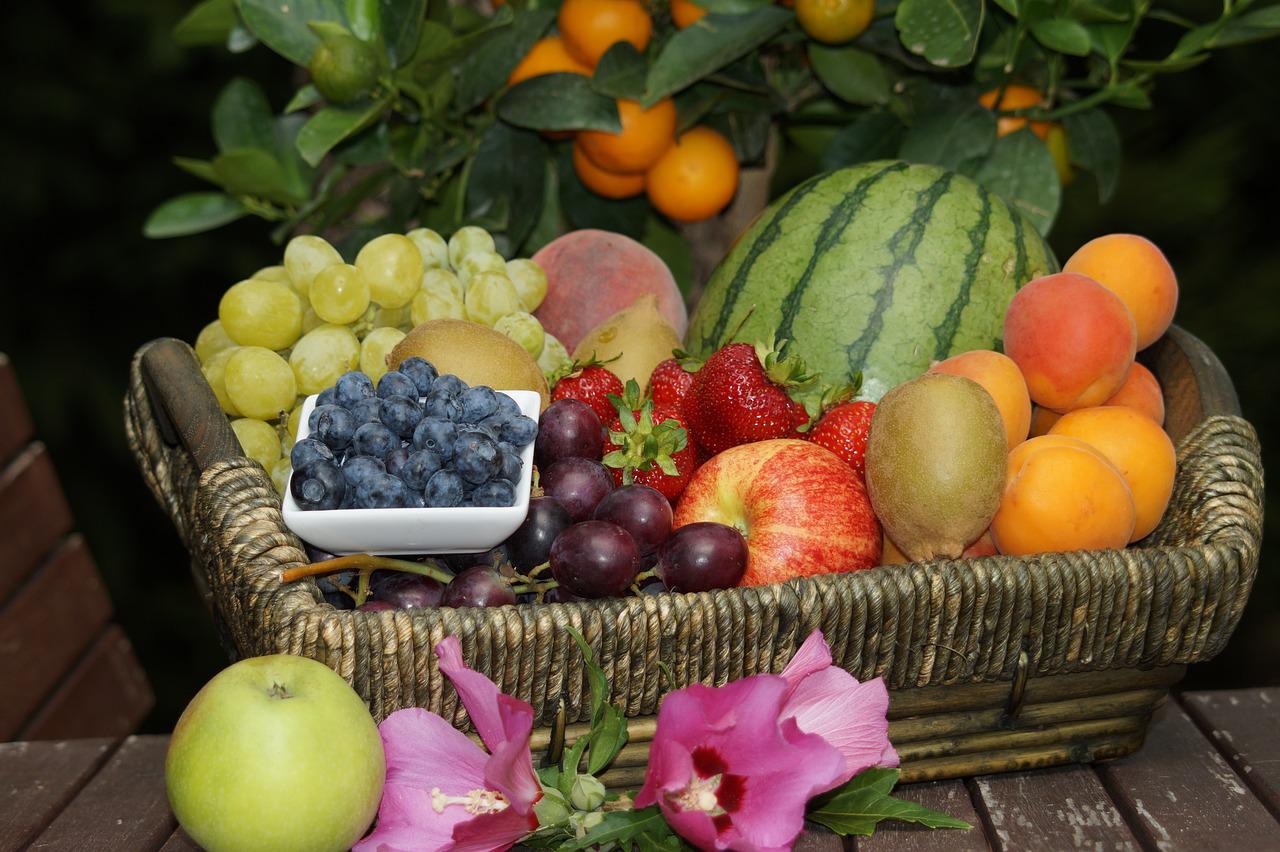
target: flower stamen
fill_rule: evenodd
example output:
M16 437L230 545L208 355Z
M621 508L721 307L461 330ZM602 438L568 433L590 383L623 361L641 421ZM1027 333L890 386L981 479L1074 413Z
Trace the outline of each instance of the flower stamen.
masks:
M464 796L450 796L443 793L438 787L434 787L430 792L432 809L437 813L443 813L445 808L451 805L462 805L469 814L478 815L498 813L508 808L510 804L507 799L501 792L482 789L473 789Z
M721 781L721 775L716 775L706 779L694 775L687 786L678 793L671 795L669 801L681 811L701 811L713 816L724 813L724 809L719 804L716 793Z

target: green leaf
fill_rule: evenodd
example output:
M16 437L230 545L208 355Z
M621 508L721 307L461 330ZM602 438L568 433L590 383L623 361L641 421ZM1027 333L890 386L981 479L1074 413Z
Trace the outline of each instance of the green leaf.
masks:
M570 73L556 73L533 77L514 86L499 99L496 107L498 116L507 122L516 126L540 130L598 130L614 133L620 132L621 126L614 100L598 93L592 88L590 79L582 75Z
M307 115L295 114L278 117L275 121L273 129L273 144L271 149L282 168L286 182L292 194L300 198L308 196L315 176L315 169L303 160L296 144L298 135L308 119Z
M1079 22L1069 18L1056 17L1038 22L1031 26L1031 31L1036 40L1046 47L1057 52L1077 56L1087 56L1091 50L1091 42L1089 31Z
M211 124L215 143L220 151L253 147L266 149L271 146L274 118L267 97L260 86L254 81L238 77L233 79L221 90L212 108Z
M496 121L485 131L471 166L465 198L467 219L491 218L499 222L513 246L521 244L534 226L543 203L545 147L538 135Z
M839 131L823 152L819 168L826 171L873 160L891 158L897 153L905 135L906 128L893 114L886 112L864 112Z
M387 56L393 69L406 63L412 56L417 42L419 30L425 17L427 4L426 0L378 0L382 38Z
M1206 52L1182 58L1167 58L1163 60L1122 60L1121 65L1125 68L1140 72L1157 74L1162 73L1178 73L1195 67L1210 59L1210 54Z
M993 0L997 5L1006 12L1014 17L1018 17L1019 13L1019 4L1018 0Z
M1229 19L1208 46L1217 48L1254 42L1280 35L1280 3L1255 10Z
M380 38L381 31L380 4L379 0L345 0L345 15L350 24L351 32L358 38L364 41L371 42Z
M1101 23L1091 25L1087 28L1093 49L1104 56L1111 63L1116 63L1127 48L1132 36L1133 27L1131 23Z
M643 102L648 105L681 90L755 49L781 31L793 18L793 14L784 7L769 5L743 15L708 14L692 25L676 33L664 46L648 72L646 95Z
M565 630L571 637L577 645L583 657L584 665L588 678L591 697L592 715L593 722L600 718L609 695L609 683L607 677L601 668L595 663L594 654L581 633L574 629L566 626Z
M815 41L810 43L808 53L815 75L834 94L847 102L862 105L886 104L890 96L890 82L884 67L876 56L854 47L827 47Z
M1120 136L1109 115L1100 108L1065 116L1063 122L1072 162L1094 174L1098 187L1099 201L1104 204L1110 200L1115 191L1120 170L1122 153Z
M241 17L251 32L271 49L297 65L306 66L319 39L307 24L314 21L347 23L340 0L238 0Z
M935 66L950 68L963 66L974 58L984 16L983 0L902 0L896 11L895 20L903 46L912 54L922 56Z
M601 94L612 98L639 100L644 96L647 68L643 57L630 42L620 40L610 47L602 57L597 65L592 78L592 87Z
M171 159L177 167L198 178L220 185L220 181L216 174L210 161L176 156Z
M512 25L495 32L464 58L459 69L456 99L456 108L461 111L469 111L483 102L501 87L521 60L548 28L555 17L554 11L544 9L518 12Z
M569 146L564 146L557 160L557 171L559 176L561 205L565 217L572 228L596 228L620 233L638 240L643 236L646 222L652 209L644 196L619 200L604 198L587 189L578 178L572 164Z
M323 100L323 96L313 84L309 83L300 87L283 109L285 114L296 112L310 107Z
M214 46L223 44L232 30L237 26L239 20L236 13L234 0L203 0L189 11L174 27L173 36L178 44L185 47Z
M888 819L917 823L928 828L971 829L971 824L914 803L894 798L888 794L898 778L898 770L873 769L862 772L832 794L825 795L806 815L808 819L823 825L842 835L871 836L879 822Z
M155 239L188 235L213 229L243 217L249 212L240 201L225 194L216 192L199 192L181 195L164 202L149 215L143 227L144 236Z
M388 103L384 99L357 107L325 107L313 115L300 130L296 143L297 150L309 165L316 166L334 146L368 126L380 116Z
M624 714L615 705L606 703L600 720L592 729L590 735L588 773L595 775L604 769L611 763L628 740L627 724Z
M743 14L771 4L772 0L692 0L695 4L705 9L710 13L729 14Z
M1056 216L1060 201L1060 181L1051 156L1045 144L1028 129L1023 129L997 140L990 154L977 169L974 178L990 190L1000 195L1028 218L1043 235L1048 233Z
M226 47L231 54L238 54L246 52L258 44L258 39L242 24L238 24L227 34Z
M558 782L557 787L566 799L571 796L574 779L579 773L582 757L589 743L588 737L582 736L577 739L571 748L567 749L562 757L561 766L561 772Z
M257 148L240 148L222 152L212 160L212 168L222 186L232 195L257 197L283 204L297 203L302 199L292 193L280 163L268 151Z
M907 133L900 149L901 158L912 162L936 164L954 170L966 161L988 155L996 141L996 117L993 112L972 101L957 101L943 103L922 113Z
M565 231L559 193L558 175L553 161L548 159L544 168L543 206L533 227L520 250L520 256L531 256Z
M672 833L657 805L642 810L614 811L605 813L601 822L586 832L583 837L571 840L558 847L564 852L585 849L598 845L602 847L615 843L625 849L640 835L649 835L656 837Z
M1071 17L1083 23L1098 23L1102 22L1117 23L1127 22L1132 18L1133 12L1132 4L1127 0L1076 0L1070 7Z

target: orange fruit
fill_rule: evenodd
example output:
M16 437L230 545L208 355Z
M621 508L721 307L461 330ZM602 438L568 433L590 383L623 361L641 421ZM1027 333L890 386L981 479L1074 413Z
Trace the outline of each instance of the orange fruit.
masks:
M617 106L622 127L620 134L600 131L583 131L578 135L585 154L599 167L607 171L622 174L635 174L647 171L674 142L677 117L677 112L673 101L669 98L658 102L646 110L637 101L617 100Z
M558 17L558 28L567 48L577 59L593 68L612 45L619 41L628 41L639 51L644 51L652 35L652 21L646 8L636 0L566 0L561 6Z
M872 22L875 4L873 0L795 0L796 17L805 33L816 40L831 44L845 43L862 34Z
M645 180L644 174L618 174L602 169L594 164L584 152L579 139L573 146L572 159L575 171L582 183L598 195L614 199L630 198L644 192Z
M716 215L729 204L737 188L739 168L735 152L729 140L711 128L697 127L682 135L649 171L646 177L646 190L651 203L664 214L679 221L697 221Z
M1077 250L1064 265L1064 271L1087 275L1117 295L1133 315L1137 330L1137 349L1143 349L1155 342L1168 328L1175 314L1178 298L1178 286L1175 273L1161 249L1146 238L1131 234L1110 234L1093 239Z
M671 16L677 28L683 29L695 23L707 14L706 9L689 0L671 0L670 6Z
M977 382L991 395L1000 413L1005 430L1008 448L1012 448L1027 438L1032 418L1032 407L1025 379L1017 365L1007 355L987 350L975 350L956 355L932 365L927 373L962 376Z
M507 83L511 86L536 76L562 72L574 73L590 76L592 72L590 68L573 57L566 48L562 39L556 36L540 39L533 46L509 76Z
M1045 105L1043 95L1033 87L1016 84L1011 84L1006 87L998 105L995 100L1000 94L999 88L990 90L979 97L979 104L991 110L1012 110L1025 109ZM1020 116L1000 116L997 121L997 136L1002 137L1008 135L1028 126L1028 119ZM1047 139L1053 123L1044 121L1030 121L1030 128L1034 134L1043 140Z

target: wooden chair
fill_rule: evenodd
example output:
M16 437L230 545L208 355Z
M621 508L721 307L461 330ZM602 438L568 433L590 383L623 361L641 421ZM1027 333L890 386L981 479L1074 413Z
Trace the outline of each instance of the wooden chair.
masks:
M45 445L34 440L34 428L8 357L0 352L0 741L119 736L132 733L155 702L152 690L124 632L111 620L114 608L83 536L73 531L73 519Z

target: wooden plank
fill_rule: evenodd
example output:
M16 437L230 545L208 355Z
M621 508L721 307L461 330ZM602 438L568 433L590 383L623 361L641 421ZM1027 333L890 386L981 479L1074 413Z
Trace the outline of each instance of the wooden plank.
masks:
M71 513L44 445L38 442L29 446L0 472L0 602L4 601L10 594L33 570L58 540L72 529L73 523Z
M38 838L32 849L107 852L141 852L160 848L172 834L176 824L168 804L163 777L164 759L168 738L161 736L129 737L106 765Z
M4 685L6 700L0 702L0 739L11 739L22 724L43 702L63 676L69 671L101 631L111 613L110 601L81 535L68 538L0 613L0 684Z
M86 783L107 758L117 742L109 738L68 742L0 743L0 852L23 848L45 828Z
M1064 767L1055 769L973 778L973 788L1001 849L1052 849L1139 850L1138 843L1098 778L1089 768Z
M191 839L181 827L178 827L161 849L160 852L200 852L201 848Z
M847 848L851 848L852 844L844 838L821 825L806 822L804 829L794 842L792 848L793 852L843 852Z
M1280 820L1280 688L1267 688L1193 693L1182 695L1183 705L1203 733L1215 744L1231 766L1276 818Z
M930 830L914 825L897 822L883 822L871 838L857 838L857 849L861 852L959 852L987 852L992 848L987 839L983 823L975 808L968 789L963 781L956 780L916 784L901 785L894 790L895 797L914 802L968 822L974 827L969 830Z
M20 390L15 370L6 354L0 352L0 466L3 466L16 455L18 451L34 438L34 426Z
M124 736L134 731L152 707L154 698L150 685L127 637L119 626L112 623L98 639L90 650L22 730L19 738L27 740L64 739L96 736Z
M1253 796L1214 747L1201 733L1179 704L1170 701L1153 722L1143 749L1132 756L1097 767L1108 792L1143 846L1165 850L1276 849L1280 839L1280 826L1258 799Z

